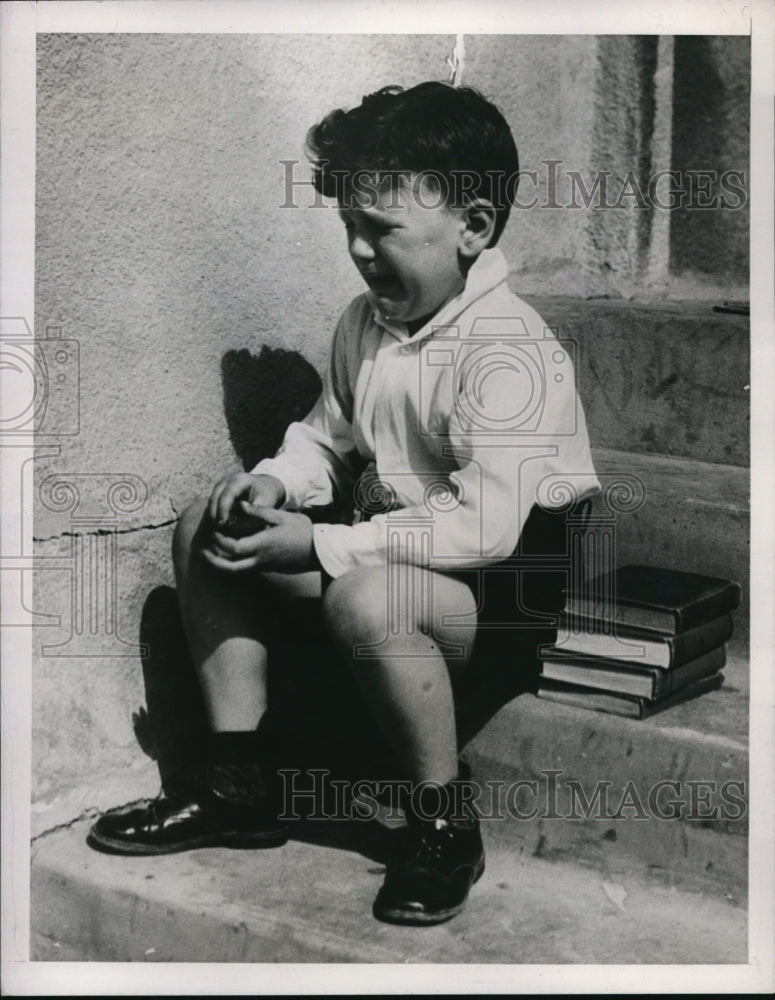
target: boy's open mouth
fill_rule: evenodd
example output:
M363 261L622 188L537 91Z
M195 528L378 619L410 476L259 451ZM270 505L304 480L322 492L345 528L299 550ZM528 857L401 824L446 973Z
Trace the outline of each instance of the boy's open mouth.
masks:
M373 294L379 297L396 298L402 293L402 286L399 280L394 276L387 274L375 275L377 274L364 274L363 276Z

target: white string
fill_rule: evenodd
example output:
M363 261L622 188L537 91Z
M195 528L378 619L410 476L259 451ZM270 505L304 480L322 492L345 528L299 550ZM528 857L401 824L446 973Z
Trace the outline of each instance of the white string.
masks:
M456 40L451 57L447 57L446 62L451 71L449 82L453 87L457 88L462 85L462 79L465 62L465 43L463 34L457 34Z

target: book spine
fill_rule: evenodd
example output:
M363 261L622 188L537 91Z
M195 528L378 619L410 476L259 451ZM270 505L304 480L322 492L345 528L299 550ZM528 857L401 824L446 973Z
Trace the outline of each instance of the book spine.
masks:
M717 671L712 674L701 678L685 685L668 695L652 702L641 700L639 718L643 718L677 705L703 694L721 687L724 680L724 674Z
M562 653L605 658L635 666L654 666L663 669L673 669L696 658L728 641L733 631L732 615L726 614L674 636L667 636L632 628L616 623L570 617L566 614L561 615L554 649Z
M731 615L726 615L682 632L667 641L672 649L670 660L671 666L676 666L692 661L708 651L726 643L733 633L733 623Z
M597 668L593 665L588 665L575 661L565 662L561 661L545 660L542 666L542 676L547 680L629 696L651 698L655 697L655 677L660 673L657 668L647 668L643 670Z
M611 694L592 689L580 691L571 687L553 686L550 684L540 683L538 693L539 698L589 710L633 718L641 718L643 713L644 699L622 695Z
M655 679L655 692L652 700L659 700L674 695L688 685L714 674L723 668L726 662L726 646L722 644L697 658L670 671L659 672Z
M609 605L591 603L581 599L568 598L565 611L568 616L577 620L592 619L611 622L635 628L649 629L659 634L671 635L677 630L677 614L674 610L643 607L618 603L613 612Z
M670 665L671 649L664 638L656 639L640 635L630 635L609 630L603 633L596 631L597 622L590 620L583 624L578 618L574 619L572 625L563 617L561 619L554 647L558 652L606 659L635 666L654 666L666 668ZM586 627L579 628L581 623Z
M705 693L722 687L724 679L723 673L716 671L708 676L702 677L659 699L651 700L641 697L633 697L615 694L594 689L584 689L552 681L540 682L537 694L540 698L573 706L626 717L641 719L679 704Z
M720 592L715 592L685 608L677 609L677 631L684 631L737 608L740 602L741 588L736 584L731 584L728 588Z

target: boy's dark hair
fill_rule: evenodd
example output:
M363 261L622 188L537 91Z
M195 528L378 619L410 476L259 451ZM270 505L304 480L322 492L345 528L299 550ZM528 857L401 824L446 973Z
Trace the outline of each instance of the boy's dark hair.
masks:
M361 105L348 111L336 109L307 133L307 149L313 164L313 184L319 193L345 201L355 176L379 173L429 173L444 189L445 200L453 207L462 207L468 199L481 198L490 201L496 209L496 220L491 246L498 242L515 200L519 167L517 150L510 128L499 110L472 87L455 88L442 82L424 82L408 90L392 85L364 97Z

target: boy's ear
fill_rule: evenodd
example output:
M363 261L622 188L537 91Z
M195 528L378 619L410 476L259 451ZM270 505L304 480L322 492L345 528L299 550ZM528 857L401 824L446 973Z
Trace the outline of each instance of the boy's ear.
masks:
M481 251L488 247L492 238L495 227L496 217L496 211L492 203L484 199L475 199L463 209L464 228L461 235L461 244L459 249L463 256L473 258L479 255Z

